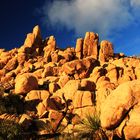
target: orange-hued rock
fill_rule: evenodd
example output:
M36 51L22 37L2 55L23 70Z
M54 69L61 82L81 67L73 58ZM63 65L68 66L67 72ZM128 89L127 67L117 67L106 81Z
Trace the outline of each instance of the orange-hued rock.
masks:
M133 67L129 66L131 67L128 67L124 68L124 75L128 75L129 76L131 80L135 80L136 78L135 72Z
M88 106L92 106L94 103L94 93L87 91L83 91L77 90L77 91L72 98L72 103L75 109L76 108L82 108Z
M25 74L20 75L16 77L15 84L15 93L18 94L26 94L32 90L38 89L38 82L36 78L33 74L29 73L25 73Z
M80 39L77 39L75 51L76 53L76 57L80 59L83 57L83 43L84 39L82 38L78 38Z
M8 51L4 49L0 49L0 96L2 100L9 101L8 110L11 114L5 113L0 115L0 119L5 120L11 120L22 125L24 130L30 130L29 122L33 124L32 131L40 135L43 134L51 134L56 132L58 126L67 126L66 131L70 128L70 133L75 128L79 127L78 123L89 115L100 115L101 126L99 131L105 128L111 130L104 132L114 134L122 138L130 140L135 139L140 139L140 93L140 58L133 56L126 56L122 53L114 53L113 46L111 42L104 40L100 42L98 34L93 32L86 32L85 37L83 38L78 38L76 42L76 47L67 46L67 48L58 48L55 37L52 35L43 40L39 26L38 25L34 27L32 32L28 34L22 46ZM22 104L22 110L20 112L25 114L19 114L15 105L19 108ZM16 98L18 98L23 101L15 104ZM10 104L13 110L9 107Z
M26 130L30 127L32 121L31 117L26 114L22 114L18 123Z
M140 90L140 81L138 80L132 80L134 81L127 82L119 86L110 94L108 96L101 106L101 117L100 115L101 123L102 127L109 129L113 129L120 125L119 132L122 132L121 136L124 135L126 139L136 139L140 138L140 137L139 133L140 129L139 119L138 119L140 115L138 110L140 109L139 102L140 104L140 98L139 94ZM124 118L127 117L129 118L123 121ZM123 124L123 128L122 126ZM135 131L132 131L133 130Z
M52 93L56 92L59 88L59 85L57 83L53 83L53 82L49 84L49 92Z
M43 69L39 69L34 72L32 73L38 78L36 79L41 79L42 77Z
M95 106L84 106L86 107L74 109L73 113L78 115L78 117L79 115L81 119L85 119L86 117L90 115L91 116L96 113L96 109Z
M23 52L17 54L17 59L18 63L22 65L23 63L24 65L24 61L25 62L27 58L27 54L25 53L21 53Z
M50 97L47 101L47 106L46 106L49 111L50 109L53 110L60 110L64 109L64 105L62 103L62 99L58 96L54 96ZM45 102L46 102L46 101L45 100Z
M42 117L44 113L45 114L47 111L52 110L59 110L64 109L64 107L62 103L61 98L57 96L53 96L49 98L47 98L45 99L36 106L38 116Z
M42 40L41 33L39 26L37 26L39 25L35 26L32 33L27 34L27 36L24 43L24 46L27 46L31 48L32 47L34 47L33 51L34 50L36 49L34 48L40 47L37 45L41 45Z
M106 77L108 77L110 80L110 82L115 83L117 83L118 78L118 74L116 66L112 64L109 64L107 68L107 72Z
M0 69L3 69L6 64L7 61L1 60L0 61Z
M100 115L101 123L102 127L110 129L117 127L117 125L121 123L122 119L124 116L134 104L134 96L133 98L132 94L131 84L130 86L131 82L128 82L121 85L117 88L108 96L103 104L102 103L101 110L101 117ZM140 84L139 80L137 84ZM138 88L134 89L133 90L138 90L136 89ZM135 82L136 84L136 81Z
M14 69L16 69L17 65L17 59L15 57L10 60L8 62L5 66L4 68L8 71L10 71Z
M49 113L49 119L51 122L52 131L55 132L57 130L60 123L63 119L64 118L64 114L60 112L53 110L52 109Z
M6 70L2 69L1 71L0 69L0 80L1 82L1 78L4 77L5 73L6 75Z
M99 56L99 60L103 62L108 61L111 56L112 58L114 54L113 47L112 43L108 41L104 40L105 41L101 41L100 46Z
M96 84L96 89L106 88L113 89L115 88L115 84L110 82L110 79L107 77L103 76L99 78Z
M135 74L137 79L140 79L140 67L136 67L135 70Z
M5 51L6 50L1 48L0 51L0 56L1 54L1 53Z
M96 87L95 83L91 81L86 79L82 79L81 82L81 89L85 91L95 91Z
M25 98L25 101L36 100L43 100L47 99L50 95L50 93L46 90L32 90L28 93L27 94Z
M73 98L76 91L80 89L81 89L81 87L80 80L69 80L65 85L64 87L57 91L56 92L55 94L62 98L62 97L63 92L65 97L68 101L68 99L72 100L72 98Z
M50 76L57 76L59 73L59 67L56 67L54 63L53 65L48 65L44 66L44 71L42 73L42 78L44 78ZM49 64L49 63L48 62L48 64Z
M42 102L40 103L36 106L37 114L41 119L41 115L42 117L45 113L46 115L46 104L45 106Z
M64 87L67 82L71 79L70 76L66 75L62 75L61 77L60 75L60 78L58 82L58 84L61 88Z
M140 120L139 122L140 114L140 110L139 112L140 108L140 104L139 104L135 106L134 107L130 112L129 115L130 116L128 120L127 120L125 124L127 126L124 127L124 131L125 139L131 140L132 139L140 139Z
M91 32L86 32L83 45L83 57L91 56L96 59L97 59L98 53L98 42L99 38L98 40L98 34Z
M59 62L60 58L59 54L58 56L58 51L55 51L51 53L51 61L55 63Z
M41 41L42 40L41 31L39 26L37 24L33 29L33 33L34 35L37 40L38 42L40 38Z
M65 72L67 75L71 75L75 77L76 76L78 77L74 79L84 78L88 77L93 69L95 67L99 65L99 62L93 58L92 57L88 57L86 58L85 58L81 60L74 60L70 62L65 63L62 67L61 72Z
M56 41L54 37L55 36L51 36L45 40L44 49L43 48L44 53L44 57L48 63L49 62L51 61L51 53L56 50Z
M32 47L34 43L35 39L35 38L34 34L30 33L26 35L28 36L27 37L24 43L25 46Z
M102 76L105 76L107 72L105 69L100 66L96 66L98 67L95 67L90 75L90 79L96 83L97 83L98 79Z

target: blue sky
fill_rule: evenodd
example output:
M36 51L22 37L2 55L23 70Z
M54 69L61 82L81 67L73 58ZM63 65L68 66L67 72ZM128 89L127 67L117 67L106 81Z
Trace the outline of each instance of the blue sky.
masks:
M0 48L4 48L9 49L16 47L20 47L22 45L27 33L31 32L33 27L38 24L41 28L42 32L42 35L44 38L50 35L54 35L56 37L57 43L59 47L63 48L67 46L75 46L76 38L79 37L84 37L85 31L92 31L98 33L100 38L100 41L104 39L109 40L114 44L115 52L123 52L127 55L139 55L140 53L140 0L78 0L14 0L10 1L8 0L0 1Z

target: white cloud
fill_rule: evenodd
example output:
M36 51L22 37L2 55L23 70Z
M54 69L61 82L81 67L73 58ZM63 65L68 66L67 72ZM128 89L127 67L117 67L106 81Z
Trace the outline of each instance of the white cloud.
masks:
M131 0L131 5L134 6L139 7L140 5L140 0Z
M135 16L136 22L140 22L139 17L140 19L140 13L139 15L140 11L140 0L131 0L132 12L133 15Z
M56 28L61 28L64 26L69 30L74 30L76 34L77 35L85 33L87 31L94 31L106 37L110 36L115 33L116 33L122 29L125 28L130 25L135 21L135 15L133 12L137 11L135 10L130 10L132 7L133 9L137 6L140 5L140 0L54 0L53 2L48 5L47 1L43 8L44 20L48 19L52 27ZM45 23L48 24L48 22Z

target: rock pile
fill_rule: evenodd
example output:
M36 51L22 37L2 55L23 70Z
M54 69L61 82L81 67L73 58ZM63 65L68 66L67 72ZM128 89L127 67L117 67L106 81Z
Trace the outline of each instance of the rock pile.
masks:
M139 99L140 87L140 59L132 57L126 57L123 53L115 54L113 50L113 46L111 42L104 40L99 43L99 38L98 34L91 32L87 32L84 38L77 39L76 48L70 47L63 50L57 47L57 43L53 35L43 40L39 26L35 26L32 33L27 34L24 44L20 48L16 48L9 51L0 48L0 84L3 89L3 93L1 90L0 97L5 96L4 92L15 95L19 95L24 101L23 114L18 117L20 123L27 121L25 120L32 122L34 119L38 129L40 134L47 133L52 133L56 131L60 123L66 126L71 125L75 126L78 120L73 123L72 121L75 116L82 120L87 114L101 113L100 118L102 127L111 130L115 130L120 138L124 137L127 139L136 139L140 138L140 123L139 119L140 115L139 111L140 97ZM51 131L43 130L40 127L42 122L47 127L49 123L52 127ZM0 119L5 119L5 115L1 113Z

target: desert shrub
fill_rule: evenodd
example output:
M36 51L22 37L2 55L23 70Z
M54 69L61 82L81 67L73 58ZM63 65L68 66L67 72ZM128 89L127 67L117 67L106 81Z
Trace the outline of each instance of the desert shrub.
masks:
M90 139L88 140L92 139L97 140L95 139L101 140L105 140L107 139L107 135L106 137L105 133L101 127L100 122L99 116L97 115L87 115L86 118L81 121L80 126L78 131L77 129L79 139L86 138Z
M11 94L9 94L9 95L1 97L0 100L0 114L7 113L12 114L16 114L14 113L18 114L21 114L23 111L23 102L21 98L20 100L20 96Z
M15 122L8 120L0 120L0 140L9 140L18 139L18 138L22 133L22 129L20 125L15 123Z

